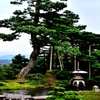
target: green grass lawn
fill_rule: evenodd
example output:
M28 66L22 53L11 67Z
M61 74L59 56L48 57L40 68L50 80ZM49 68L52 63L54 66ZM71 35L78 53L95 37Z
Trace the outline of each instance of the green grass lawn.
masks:
M24 83L22 84L15 82L0 82L1 83L4 85L0 86L0 90L4 90L7 89L5 90L10 89L21 89L34 88L34 86L28 83Z
M48 83L46 81L40 80L31 80L21 79L17 79L15 80L9 80L1 81L0 84L0 90L5 90L9 89L7 90L14 89L26 89L38 87L48 86Z
M96 92L92 90L88 91L89 90L85 91L82 91L78 93L82 96L83 96L83 100L100 100L100 91L98 92Z

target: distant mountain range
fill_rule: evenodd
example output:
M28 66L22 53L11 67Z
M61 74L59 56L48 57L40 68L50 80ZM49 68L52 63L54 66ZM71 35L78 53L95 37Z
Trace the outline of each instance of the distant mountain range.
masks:
M11 60L0 60L0 65L9 64L11 63Z
M5 59L8 60L13 60L11 59L15 56L13 55L3 55L5 56L0 56L0 59L5 60Z
M5 56L0 56L0 65L9 64L11 63L12 59L12 57L13 59L15 55L3 55ZM25 55L26 58L29 58L29 55Z
M14 56L12 55L3 55L5 56L0 56L0 65L9 64L10 64L12 59Z

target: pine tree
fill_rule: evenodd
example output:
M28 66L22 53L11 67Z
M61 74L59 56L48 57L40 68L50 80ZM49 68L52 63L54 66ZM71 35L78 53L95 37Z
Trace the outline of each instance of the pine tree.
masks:
M69 41L73 46L76 39L78 42L78 40L82 33L81 30L85 29L86 26L84 25L75 25L75 23L77 23L79 19L79 16L68 10L66 10L67 7L66 0L60 0L55 2L48 0L14 0L16 1L12 1L11 4L18 4L18 5L22 4L27 1L29 6L22 11L20 10L16 10L13 14L15 15L8 19L0 20L0 27L4 27L8 28L14 32L10 34L7 34L1 33L0 36L3 40L4 41L11 41L15 39L19 39L21 34L25 33L30 35L31 37L31 44L33 48L33 50L30 56L30 59L28 65L21 70L20 75L23 77L25 77L34 66L36 62L36 60L39 54L40 50L41 47L49 45L52 46L58 45L62 42L67 41Z

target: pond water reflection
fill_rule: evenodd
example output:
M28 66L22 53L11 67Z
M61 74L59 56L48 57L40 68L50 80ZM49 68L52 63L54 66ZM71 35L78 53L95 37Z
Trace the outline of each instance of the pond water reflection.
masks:
M52 88L46 88L41 87L32 89L28 89L14 90L10 90L2 91L1 94L6 95L11 94L15 94L28 95L36 96L47 95L48 93Z
M21 95L25 95L38 96L47 95L50 90L52 90L52 88L50 88L38 87L39 88L27 89L14 90L10 90L0 91L0 94L7 95L13 95L14 94L15 95L20 94ZM67 86L66 91L71 90L73 90L72 87L70 87L68 88ZM89 87L89 89L85 88L85 90L91 90Z

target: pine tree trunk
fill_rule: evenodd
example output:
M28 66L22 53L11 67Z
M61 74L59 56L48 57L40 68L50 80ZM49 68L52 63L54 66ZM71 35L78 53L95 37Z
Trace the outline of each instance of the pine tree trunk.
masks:
M74 56L74 71L76 71L76 56Z
M54 52L53 57L53 62L54 66L53 66L55 70L57 67L57 54L58 53Z
M50 72L52 69L52 64L53 52L53 46L51 46L50 57Z
M89 61L89 78L91 78L91 63ZM89 56L91 56L91 45L89 45Z
M37 37L35 35L31 34L31 38L33 47L33 52L31 53L29 62L27 66L23 68L20 72L20 76L23 77L24 77L29 74L30 70L33 68L34 68L36 61L37 58L39 54L40 50L40 45L39 45Z
M58 52L58 56L60 65L61 71L63 70L64 66L62 56L63 55Z
M20 75L22 77L24 77L29 74L30 70L33 68L34 68L38 54L39 54L39 49L35 49L32 53L30 57L30 59L28 65L21 70Z

